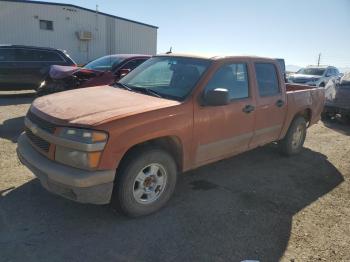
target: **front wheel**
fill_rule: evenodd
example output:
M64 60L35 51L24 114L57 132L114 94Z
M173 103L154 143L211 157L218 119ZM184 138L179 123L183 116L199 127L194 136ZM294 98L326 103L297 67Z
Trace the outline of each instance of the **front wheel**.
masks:
M151 214L164 206L174 192L177 178L177 169L176 164L172 156L162 149L145 149L135 151L130 154L122 165L120 170L118 171L112 197L112 206L129 216L134 217Z
M289 128L285 137L280 143L280 145L282 153L289 156L297 154L301 152L306 136L306 132L307 128L305 119L303 117L299 116L294 119Z

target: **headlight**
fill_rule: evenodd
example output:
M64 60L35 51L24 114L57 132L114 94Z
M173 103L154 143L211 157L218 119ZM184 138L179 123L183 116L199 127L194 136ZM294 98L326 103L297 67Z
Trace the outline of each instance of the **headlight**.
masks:
M73 128L62 128L62 129L59 134L60 137L63 138L74 141L78 142L83 143L91 144L99 142L104 142L107 140L108 136L105 132L89 130L85 129Z
M85 169L93 169L97 167L99 163L103 148L106 143L108 138L108 134L104 132L85 129L75 128L62 128L59 133L59 137L72 141L72 145L68 144L63 146L61 145L56 145L55 156L56 161L73 167ZM79 149L73 144L77 142L83 144L89 145L93 145L95 144L101 146L97 151L85 150Z
M312 78L311 77L310 82L316 82L320 79L318 78Z

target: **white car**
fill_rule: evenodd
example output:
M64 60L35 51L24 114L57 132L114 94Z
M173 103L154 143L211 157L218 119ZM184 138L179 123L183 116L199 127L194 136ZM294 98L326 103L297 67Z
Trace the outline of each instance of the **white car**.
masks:
M329 80L333 80L334 82L339 81L340 77L340 74L338 69L332 66L309 66L301 69L294 74L291 74L288 78L288 83L304 84L312 86L321 87L325 87L329 81Z

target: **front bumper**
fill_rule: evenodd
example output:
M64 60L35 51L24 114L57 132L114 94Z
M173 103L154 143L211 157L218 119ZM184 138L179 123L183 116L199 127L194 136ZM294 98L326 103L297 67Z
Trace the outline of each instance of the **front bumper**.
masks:
M81 203L102 204L109 204L112 195L113 185L115 175L115 170L99 171L87 171L63 165L49 159L48 159L35 150L30 143L25 133L20 135L18 142L17 153L21 162L29 168L39 179L43 187L51 192Z

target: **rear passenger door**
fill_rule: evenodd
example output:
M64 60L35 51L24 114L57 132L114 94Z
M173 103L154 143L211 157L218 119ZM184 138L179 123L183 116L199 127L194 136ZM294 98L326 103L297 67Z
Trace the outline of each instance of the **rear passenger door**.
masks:
M257 95L256 108L256 115L254 136L250 145L251 148L278 140L285 118L286 112L286 96L283 83L276 64L263 62L255 62L254 66L256 78Z

